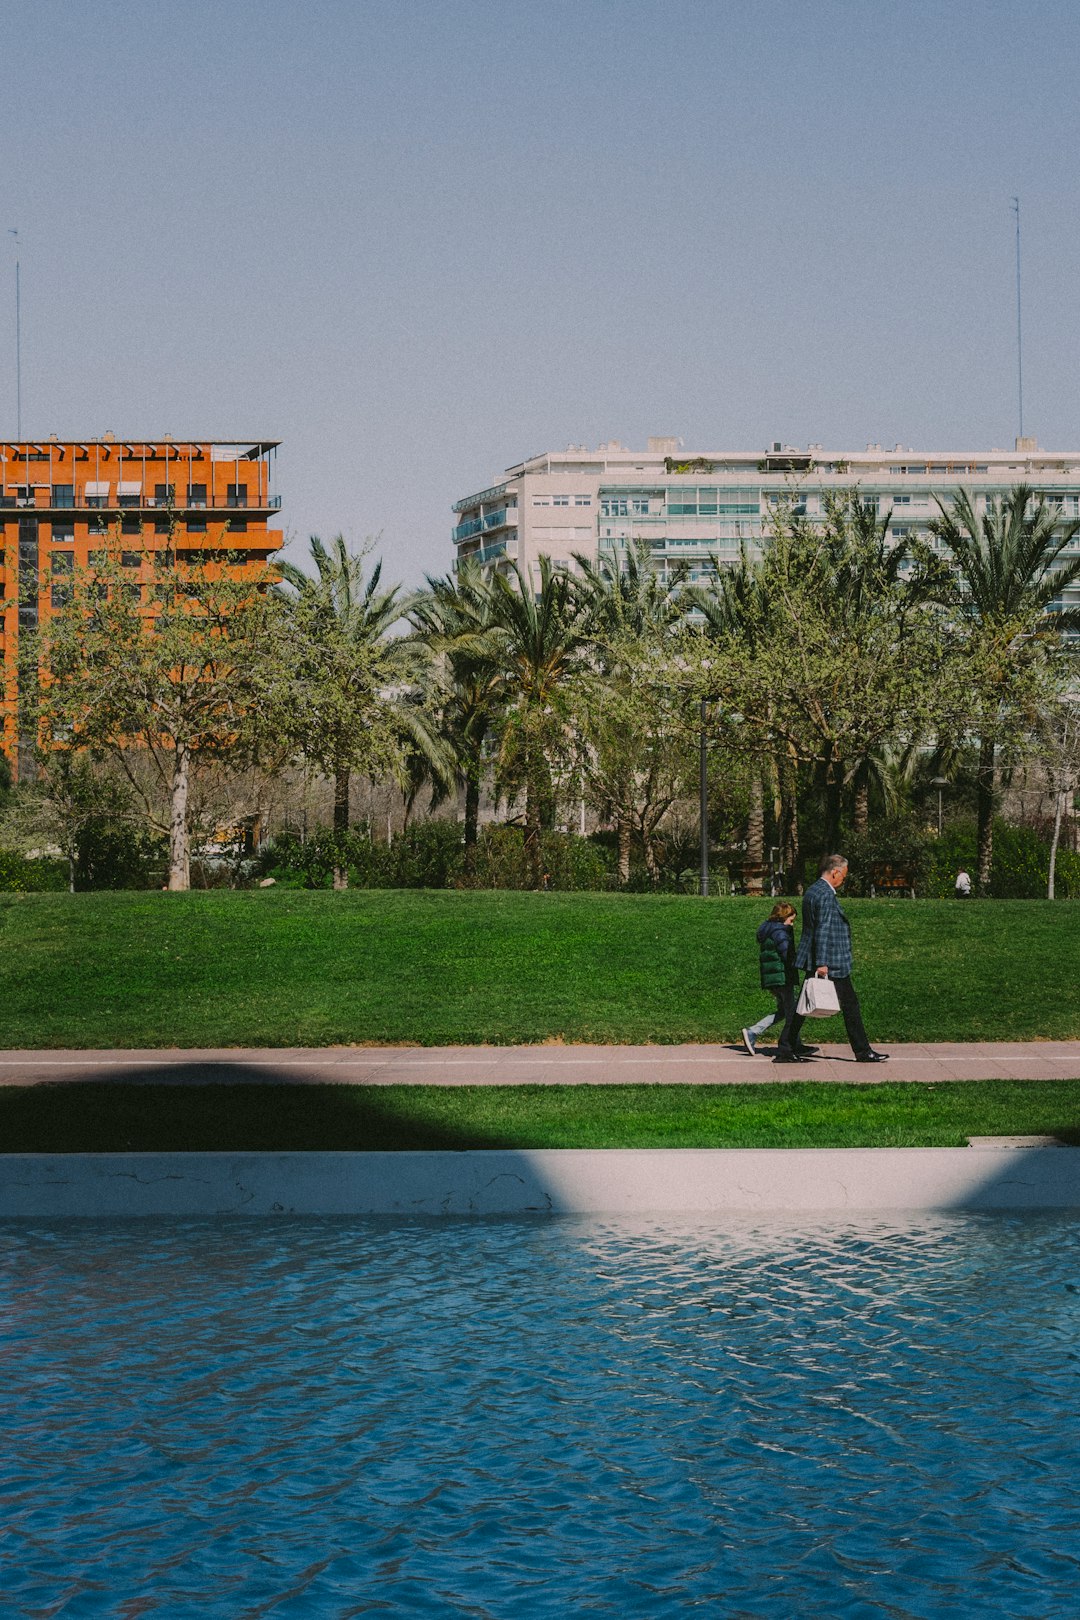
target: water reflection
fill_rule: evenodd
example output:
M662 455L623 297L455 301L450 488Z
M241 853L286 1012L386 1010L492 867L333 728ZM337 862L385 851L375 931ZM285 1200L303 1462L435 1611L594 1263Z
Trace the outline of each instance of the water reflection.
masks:
M705 1227L670 1221L76 1223L3 1228L0 1288L8 1427L0 1500L8 1532L0 1614L304 1615L663 1616L695 1609L726 1616L1074 1615L1077 1577L1072 1426L1080 1334L1076 1225L1062 1216L948 1215L847 1225Z

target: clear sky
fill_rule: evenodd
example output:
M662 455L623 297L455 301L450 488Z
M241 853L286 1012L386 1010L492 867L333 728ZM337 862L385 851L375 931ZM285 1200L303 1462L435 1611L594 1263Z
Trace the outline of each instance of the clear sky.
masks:
M8 0L0 17L3 228L21 232L24 434L279 438L283 518L295 553L311 533L380 534L389 573L411 583L450 566L451 502L540 450L674 433L691 452L817 441L835 449L901 442L919 449L1009 446L1017 429L1013 193L1023 206L1025 429L1047 447L1080 449L1077 299L1080 288L1080 6L1061 0L974 4L940 0L749 0L249 0ZM0 279L0 434L15 434L14 239L4 236Z

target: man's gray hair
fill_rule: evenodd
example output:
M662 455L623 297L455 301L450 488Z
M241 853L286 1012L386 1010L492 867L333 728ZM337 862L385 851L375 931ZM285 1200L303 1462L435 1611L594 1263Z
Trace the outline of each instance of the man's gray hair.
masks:
M847 858L841 854L827 854L822 856L819 865L819 877L829 872L848 867L849 863Z

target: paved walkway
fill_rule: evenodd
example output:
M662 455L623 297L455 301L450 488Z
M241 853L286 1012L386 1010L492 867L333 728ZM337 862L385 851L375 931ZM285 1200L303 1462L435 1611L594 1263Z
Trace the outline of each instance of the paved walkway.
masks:
M0 1086L85 1082L200 1084L247 1083L384 1085L392 1084L495 1085L770 1083L811 1080L854 1083L941 1082L999 1078L1030 1080L1080 1078L1080 1040L1019 1043L942 1043L878 1045L891 1059L883 1065L856 1064L848 1046L823 1045L817 1058L805 1065L777 1065L764 1053L752 1058L738 1045L445 1047L441 1048L391 1047L74 1051L9 1051L0 1053Z

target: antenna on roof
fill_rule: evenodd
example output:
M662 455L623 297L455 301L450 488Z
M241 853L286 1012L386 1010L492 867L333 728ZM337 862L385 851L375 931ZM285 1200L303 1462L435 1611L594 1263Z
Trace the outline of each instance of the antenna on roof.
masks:
M1016 283L1017 342L1018 387L1018 436L1021 440L1024 436L1023 417L1022 358L1021 289L1021 238L1019 197L1013 196L1011 208L1015 214Z
M9 228L7 233L14 238L16 258L15 263L16 340L16 438L21 441L21 315L19 233L17 228Z

